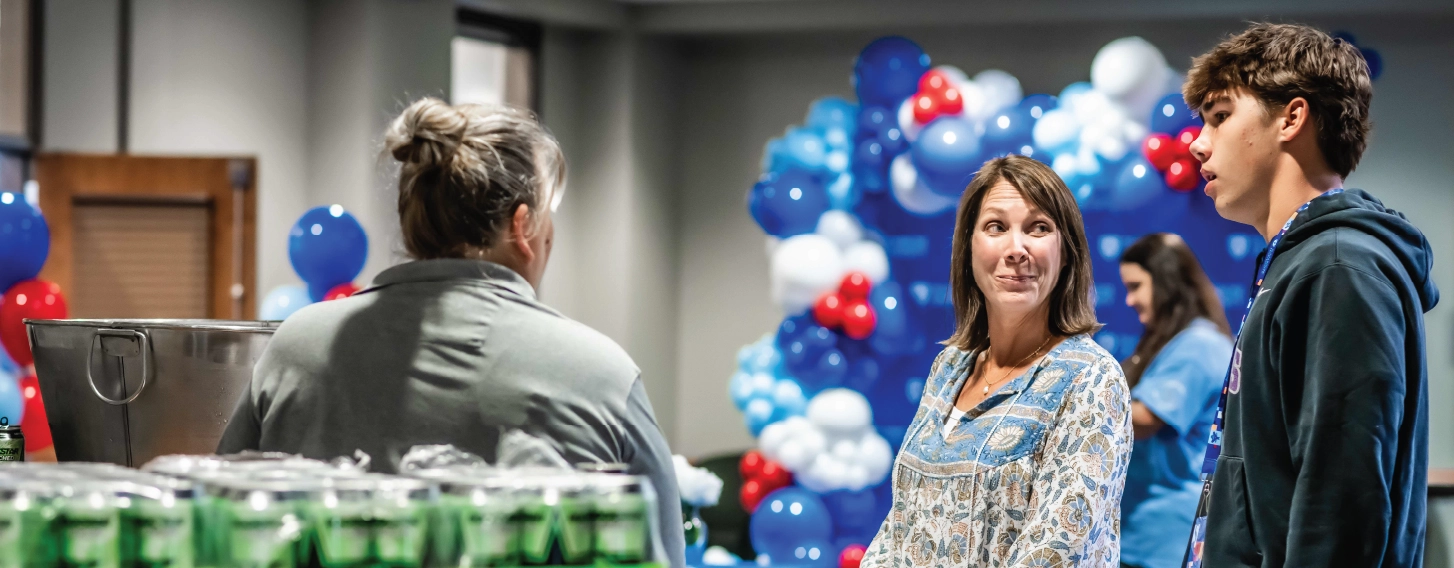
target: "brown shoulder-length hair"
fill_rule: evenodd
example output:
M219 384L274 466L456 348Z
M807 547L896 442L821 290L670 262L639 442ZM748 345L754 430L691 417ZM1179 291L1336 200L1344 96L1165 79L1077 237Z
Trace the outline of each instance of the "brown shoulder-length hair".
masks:
M1151 278L1153 314L1132 355L1122 365L1129 385L1134 387L1146 369L1165 345L1198 318L1204 318L1212 322L1221 333L1230 337L1231 333L1222 304L1213 285L1202 269L1195 255L1180 236L1168 233L1156 233L1142 237L1125 249L1120 258L1121 264L1134 264L1147 271Z
M942 343L968 352L988 347L988 324L985 296L974 280L972 253L973 236L983 200L990 189L1002 179L1014 186L1027 201L1050 217L1061 237L1062 265L1056 286L1050 298L1049 330L1055 335L1065 336L1096 332L1101 326L1096 319L1092 297L1093 284L1091 256L1080 211L1074 197L1059 176L1047 165L1028 157L1011 155L988 161L973 178L961 198L954 232L950 279L951 292L956 315L956 332Z

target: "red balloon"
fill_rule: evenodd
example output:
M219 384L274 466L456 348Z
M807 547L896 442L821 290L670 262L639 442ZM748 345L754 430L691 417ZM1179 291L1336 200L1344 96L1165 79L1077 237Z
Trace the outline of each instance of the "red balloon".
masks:
M65 300L57 284L39 280L30 280L15 284L5 293L3 301L0 305L0 342L15 362L23 367L34 363L23 319L66 319L68 312Z
M859 544L853 544L846 547L840 555L839 562L839 568L860 568L861 563L866 551L866 546Z
M950 88L937 95L939 106L939 111L941 115L948 115L959 114L963 109L963 99L959 91L954 88Z
M43 450L53 445L52 437L36 376L22 377L18 384L24 400L24 406L21 424L22 433L25 438L25 452L32 452Z
M1148 136L1143 143L1142 151L1147 160L1160 172L1165 172L1176 158L1173 139L1170 135L1157 133Z
M918 92L925 94L937 94L955 86L953 80L947 75L938 70L931 70L921 75Z
M864 339L871 335L876 325L876 315L867 302L859 300L851 303L846 307L843 320L844 333L853 339Z
M841 325L844 307L844 302L838 293L830 292L824 294L815 302L812 312L816 321L821 325L828 328L836 328Z
M334 287L327 292L324 297L324 301L329 301L349 297L357 292L361 289L352 283L343 283Z
M1195 159L1189 148L1189 146L1199 137L1201 130L1201 126L1189 126L1178 133L1173 145L1174 154L1176 159L1185 158Z
M756 479L765 492L769 493L778 489L789 486L793 483L793 475L780 464L771 460L764 460L764 464L762 470L761 475Z
M867 299L871 290L872 283L868 276L861 272L854 271L847 274L840 283L839 290L839 294L845 302L863 301Z
M739 499L743 509L749 513L753 513L762 500L770 491L765 491L759 482L755 480L749 480L742 485L739 494Z
M926 93L920 93L911 98L914 120L920 124L926 124L941 115L941 103L934 95Z
M739 471L741 478L745 481L755 480L762 476L764 467L767 461L758 450L750 450L744 454L739 463Z
M1170 165L1166 172L1166 182L1168 186L1176 190L1185 192L1195 189L1202 179L1200 165L1195 159L1187 158L1179 158Z

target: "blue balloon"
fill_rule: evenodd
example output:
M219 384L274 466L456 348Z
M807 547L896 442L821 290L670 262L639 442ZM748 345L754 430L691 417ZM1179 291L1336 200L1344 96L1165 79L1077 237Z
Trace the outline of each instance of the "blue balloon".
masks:
M1191 126L1201 126L1203 123L1202 119L1191 111L1181 94L1173 93L1165 96L1159 100L1153 108L1150 120L1150 128L1151 132L1168 134L1174 137L1182 130Z
M927 343L922 334L922 326L917 324L911 316L911 307L902 287L898 282L886 281L875 285L870 292L869 302L876 315L876 323L874 332L868 340L875 351L889 355L903 355L922 350Z
M861 137L875 137L881 132L890 128L898 128L897 113L881 106L865 106L860 111L857 122Z
M259 318L266 321L279 321L284 320L303 307L314 302L304 286L291 284L276 287L267 293L259 306Z
M806 312L786 317L780 324L774 338L774 344L778 351L786 355L792 342L796 341L802 333L806 332L810 326L815 323L811 316ZM788 358L784 355L784 361Z
M801 169L792 168L780 173L769 173L751 189L748 200L749 212L768 235L785 237L814 232L819 217L831 207L826 190L817 177Z
M24 398L20 390L16 376L8 373L0 372L0 418L8 420L7 424L18 425L22 423L24 407Z
M50 241L48 226L40 212L26 202L22 194L10 192L0 192L0 295L18 282L34 279L38 275L48 256Z
M788 372L795 376L804 376L816 372L818 364L823 355L837 346L837 334L826 328L813 322L809 318L809 323L803 326L801 331L788 345L784 350L784 365Z
M834 95L815 100L811 105L805 122L806 126L818 128L825 130L836 128L843 129L849 132L855 131L857 127L856 123L859 112L858 106Z
M824 389L837 387L842 385L849 368L849 362L845 354L837 348L827 348L819 357L816 366L812 372L799 376L800 381L810 392L817 392Z
M873 489L869 488L857 491L839 490L822 494L821 498L835 522L835 540L850 536L859 537L858 544L869 542L880 527L886 511L880 512L879 500Z
M1059 102L1063 103L1068 101L1072 98L1079 95L1084 94L1093 90L1093 86L1088 82L1077 82L1069 85L1063 89L1057 98Z
M0 374L12 376L18 376L20 371L19 366L10 357L4 348L0 346Z
M910 154L921 176L927 176L931 188L946 194L958 194L965 188L958 182L965 181L977 171L984 161L979 133L974 124L959 116L944 116L935 119L924 128L911 146ZM946 187L935 187L937 181L942 181Z
M297 273L308 285L310 296L315 302L321 300L328 290L340 284L351 282L362 271L368 255L368 240L363 228L355 218L340 206L334 205L329 207L316 207L304 213L291 229L289 237L289 255L291 263Z
M863 140L860 142L854 155L855 159L855 165L862 165L869 168L881 168L886 165L889 157L884 150L883 146L876 137Z
M909 143L903 133L896 125L885 129L879 132L876 139L881 146L887 160L900 154L909 149Z
M1370 80L1374 80L1378 79L1382 72L1383 68L1383 61L1381 56L1378 51L1367 48L1360 48L1359 50L1366 62L1369 72Z
M770 555L773 565L791 566L797 568L837 568L840 549L831 542L824 540L809 540L798 543L792 550L790 557L784 558Z
M855 63L854 74L855 89L860 103L866 106L873 105L896 108L899 102L917 92L920 77L930 69L930 57L913 41L897 36L890 36L873 41L861 51Z
M831 539L833 532L833 520L825 504L817 495L800 487L790 486L770 493L764 498L751 516L749 526L750 539L754 550L760 554L767 554L777 562L791 563L796 548L806 543L826 543Z
M985 155L998 157L1011 154L1034 155L1034 144L1032 134L1036 118L1032 116L1030 110L1017 107L1005 110L994 116L987 122L981 143Z
M752 381L753 375L743 371L737 371L729 381L728 390L735 406L740 410L744 409L748 401L752 398L753 392L753 388Z
M794 168L798 168L813 172L826 171L826 163L829 147L822 131L814 128L798 127L790 129L782 138L770 141L766 149L768 165L765 169L772 172L782 172Z
M771 423L775 410L775 406L770 400L762 398L754 398L748 402L743 410L745 423L751 434L755 437L761 434L762 429Z
M1033 119L1037 120L1042 117L1044 113L1054 109L1058 106L1058 99L1052 95L1044 94L1033 94L1025 97L1016 107L1028 113Z
M1143 156L1136 154L1122 167L1110 197L1108 205L1114 209L1124 211L1138 208L1171 191L1165 184L1163 177Z

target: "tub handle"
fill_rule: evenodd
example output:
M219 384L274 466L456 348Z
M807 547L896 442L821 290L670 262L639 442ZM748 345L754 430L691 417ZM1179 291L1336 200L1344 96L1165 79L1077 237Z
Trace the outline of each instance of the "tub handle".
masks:
M146 387L150 364L151 352L147 335L135 330L109 329L99 329L94 336L88 355L87 368L87 374L88 382L94 394L104 402L110 405L125 405L131 403L139 397ZM142 365L140 386L128 397L123 400L114 400L102 394L95 382L92 369L96 352L103 336L134 338L139 344L139 353ZM124 380L124 365L121 371ZM116 356L124 358L125 354Z

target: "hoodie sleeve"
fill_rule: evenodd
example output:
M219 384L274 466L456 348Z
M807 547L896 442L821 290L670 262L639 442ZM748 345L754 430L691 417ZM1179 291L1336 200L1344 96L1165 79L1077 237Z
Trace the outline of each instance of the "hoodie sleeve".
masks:
M1404 418L1405 376L1405 317L1398 293L1388 280L1352 266L1335 262L1304 278L1281 303L1280 336L1273 345L1279 349L1291 464L1296 475L1288 521L1286 566L1380 566L1387 546L1392 505L1388 491L1394 480L1399 428Z

